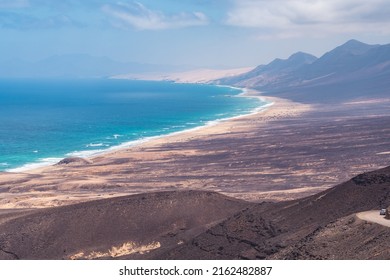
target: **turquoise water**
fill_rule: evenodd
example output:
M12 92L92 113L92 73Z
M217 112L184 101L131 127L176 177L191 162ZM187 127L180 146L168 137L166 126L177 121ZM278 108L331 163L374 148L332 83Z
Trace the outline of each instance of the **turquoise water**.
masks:
M213 121L250 113L266 103L256 98L245 98L237 96L243 91L234 88L195 84L176 84L167 82L136 81L101 79L97 80L0 80L0 171L20 171L57 162L64 157L73 156L91 156L119 146L131 145L150 138L206 125Z

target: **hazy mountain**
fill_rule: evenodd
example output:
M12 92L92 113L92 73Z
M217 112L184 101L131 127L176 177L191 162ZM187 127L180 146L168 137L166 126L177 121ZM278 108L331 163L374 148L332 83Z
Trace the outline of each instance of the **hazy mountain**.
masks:
M275 59L270 63L266 65L261 65L249 72L235 77L220 80L220 83L224 84L225 83L229 84L233 83L237 85L242 86L244 81L245 86L265 86L286 78L291 73L299 69L305 65L310 64L318 59L313 55L301 52L299 52L292 55L287 59Z
M142 73L164 71L177 71L187 69L189 67L181 66L160 65L136 63L132 62L126 63L116 61L106 57L97 57L84 54L70 54L68 55L60 55L52 56L36 62L30 62L14 59L6 61L0 62L0 77L8 77L17 78L26 77L30 78L45 77L75 77L80 78L103 77L111 76L126 73Z
M307 64L311 64L318 59L313 55L301 52L299 52L292 55L287 59L283 60L284 59L276 59L269 64L267 65L256 67L253 71L255 75L257 69L258 74L259 73L268 71L271 72L278 72L276 71L285 72L291 72Z
M275 60L269 64L260 66L250 72L234 77L217 81L217 83L235 85L235 86L255 88L261 90L276 93L281 93L290 92L295 99L301 101L332 101L345 97L355 97L364 96L370 94L383 96L389 93L390 85L390 44L386 45L370 45L354 40L350 40L344 44L326 53L317 59L309 55L305 55L301 53L296 54L285 60Z
M384 62L389 62L390 56L390 45L380 46L382 45L368 45L355 40L351 40L346 43L325 54L316 61L306 67L302 68L297 74L297 77L309 79L318 78L329 75L337 76L341 74L349 74L352 72L368 68Z

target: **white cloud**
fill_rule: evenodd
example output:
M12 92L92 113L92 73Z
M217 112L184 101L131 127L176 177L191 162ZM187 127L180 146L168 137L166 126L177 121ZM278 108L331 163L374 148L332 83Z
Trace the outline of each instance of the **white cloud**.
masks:
M160 11L150 10L140 3L136 2L128 3L119 2L115 4L107 4L102 7L102 10L114 20L113 24L118 27L126 27L130 26L140 30L158 30L176 28L180 28L192 26L199 26L208 24L208 19L202 12L196 12L188 13L184 12L176 14L168 15Z
M330 34L334 34L366 32L373 32L377 34L390 33L390 1L386 0L373 0L369 1L365 0L275 0L271 1L261 0L234 0L234 5L227 15L226 24L236 26L251 28L255 28L264 33L271 33L264 35L278 37L300 37L308 35L315 35L320 36Z

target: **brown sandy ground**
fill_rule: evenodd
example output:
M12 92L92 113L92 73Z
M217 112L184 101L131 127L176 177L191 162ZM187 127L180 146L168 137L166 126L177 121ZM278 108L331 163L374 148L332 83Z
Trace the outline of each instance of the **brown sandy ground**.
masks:
M276 201L288 200L302 197L319 192L362 172L386 166L390 163L390 99L372 100L354 100L340 105L306 105L276 98L268 98L276 104L260 113L227 121L214 126L153 140L147 143L107 154L85 161L73 162L17 174L0 173L0 209L46 207L63 205L102 198L165 190L176 190L197 189L215 191L251 201L269 200Z

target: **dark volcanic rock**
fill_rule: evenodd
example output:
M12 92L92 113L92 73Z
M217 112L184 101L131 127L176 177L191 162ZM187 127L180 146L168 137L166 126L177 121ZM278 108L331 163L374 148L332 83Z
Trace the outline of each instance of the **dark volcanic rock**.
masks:
M159 244L156 251L162 251L192 238L196 235L207 230L208 228L251 204L246 202L224 196L213 192L193 191L176 191L144 194L107 199L48 209L39 210L26 216L13 219L0 225L0 258L39 259L97 258L121 257L135 252L139 247ZM143 258L147 255L136 254L126 258ZM119 253L114 250L123 247Z
M355 215L351 215L340 219L322 228L320 228L304 238L296 244L289 247L272 256L273 259L364 259L389 259L390 254L389 250L390 246L390 232L389 228L373 223L366 222L355 217Z
M87 160L83 158L77 157L68 157L70 158L65 158L57 163L56 165L68 165L72 164L77 165L84 165L91 164L91 161Z
M285 251L299 243L302 249L314 236L320 235L324 228L346 216L352 215L357 212L381 208L381 205L390 205L390 183L382 178L390 176L390 167L380 170L360 175L349 181L333 188L312 196L294 201L271 204L260 204L239 213L202 234L196 237L192 241L161 256L161 258L176 259L263 259L267 258L288 259L304 258L308 259L327 258L336 259L348 258L353 255L352 251L338 251L336 243L329 254L303 254L298 250L291 250L284 255L278 252ZM370 246L370 251L364 252L365 246L361 247L355 258L367 259L371 258L369 252L381 251L377 258L390 258L390 250L382 252L380 240L387 238L390 233L390 229L378 225L378 237L377 248ZM348 242L354 243L364 239L363 235L355 240L352 233L349 241L345 239L343 246L347 247ZM365 185L355 183L356 178L371 178L365 181ZM361 223L351 228L351 232L355 232L359 231ZM366 237L371 238L367 232ZM355 251L360 248L353 247ZM341 233L342 229L337 228Z
M390 175L384 174L367 173L365 174L361 174L352 179L355 184L358 185L367 186L375 184L379 184L390 183Z

